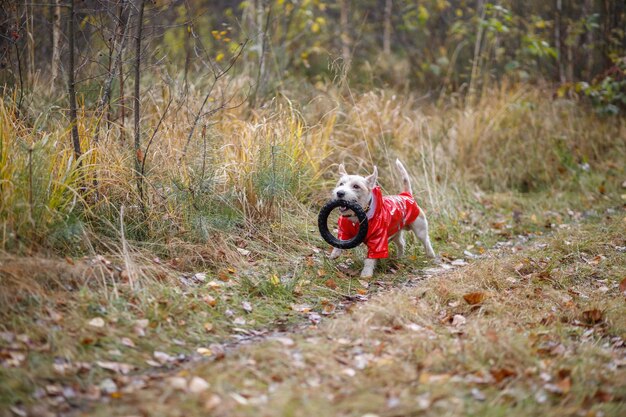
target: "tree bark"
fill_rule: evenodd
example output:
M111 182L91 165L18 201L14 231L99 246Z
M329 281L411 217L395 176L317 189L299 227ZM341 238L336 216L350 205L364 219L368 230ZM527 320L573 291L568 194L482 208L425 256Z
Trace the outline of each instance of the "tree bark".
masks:
M271 16L271 4L265 0L258 0L257 4L256 15L257 26L260 31L258 39L257 49L259 54L259 59L256 84L254 91L250 98L250 102L251 108L256 108L259 96L264 96L267 89L268 76L267 65L269 49L268 40L268 33ZM265 12L266 5L268 9L266 15ZM265 24L262 22L265 15Z
M68 75L68 88L70 112L70 119L72 142L75 156L77 160L82 155L79 134L77 126L77 105L76 100L75 71L75 67L74 63L75 59L75 13L74 0L70 0L69 7L69 13L70 11L68 36L69 44Z
M141 145L140 112L140 91L141 47L143 19L145 0L136 0L137 16L135 20L135 57L134 70L135 74L134 97L134 138L135 160L135 173L142 211L144 207L143 202L143 183L141 175L141 163L143 159L140 146Z
M391 34L392 30L391 19L392 14L393 0L386 0L384 14L383 42L383 53L386 55L390 55L391 51Z
M125 106L124 83L123 62L122 58L118 60L119 86L119 97L120 119L120 140L122 143L125 142ZM123 16L124 10L123 3L124 1L122 0L118 6L118 19L121 23ZM122 28L118 28L121 36L125 36L126 28L130 23L128 20L126 27Z
M350 46L349 21L349 0L340 0L340 29L341 33L340 35L342 54L342 58L344 62L345 67L349 68L350 63L351 59Z
M585 71L584 78L589 80L593 77L594 67L594 45L595 41L594 36L594 32L593 28L586 31L586 38L584 51L586 55ZM594 5L593 4L593 0L585 0L583 8L583 16L589 16L593 14Z
M60 68L61 64L61 0L55 0L55 4L53 8L52 42L51 74L51 83L50 87L54 89L58 76L58 72Z
M564 83L566 81L565 70L563 60L562 33L561 22L562 4L562 0L556 0L555 20L554 31L555 43L555 47L557 51L557 59L558 79L560 83Z
M124 49L127 37L127 32L130 25L130 21L128 21L124 24L122 19L123 11L123 5L124 1L122 0L120 6L122 9L120 10L118 23L115 30L110 49L108 74L103 86L103 92L97 107L97 115L101 117L106 107L107 111L110 107L111 94L116 72L116 70L120 64ZM96 142L99 138L100 124L98 123L95 136ZM107 120L111 117L108 115ZM117 39L119 33L119 41Z
M35 74L35 45L34 40L35 36L34 29L34 15L33 6L28 0L24 0L26 18L25 22L26 34L27 60L27 83L31 84L33 82Z

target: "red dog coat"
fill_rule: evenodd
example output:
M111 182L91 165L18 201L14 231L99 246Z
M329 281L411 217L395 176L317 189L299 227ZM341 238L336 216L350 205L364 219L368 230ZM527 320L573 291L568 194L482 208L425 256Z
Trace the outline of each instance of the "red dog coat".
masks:
M397 233L403 228L414 221L418 217L420 210L412 195L408 192L404 192L398 195L383 197L380 187L376 186L372 191L372 201L367 214L368 218L368 232L364 241L368 248L368 253L367 257L376 259L388 257L388 239ZM341 216L338 221L338 238L342 240L347 240L353 238L357 234L359 227L358 221L353 221L347 217Z

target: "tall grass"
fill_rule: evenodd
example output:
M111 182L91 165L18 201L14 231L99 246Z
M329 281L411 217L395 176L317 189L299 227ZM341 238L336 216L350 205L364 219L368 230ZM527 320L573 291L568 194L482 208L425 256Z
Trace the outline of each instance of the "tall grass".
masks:
M83 250L78 243L88 234L120 239L120 208L125 206L125 237L173 255L175 245L204 244L200 257L210 263L230 258L227 252L256 234L269 250L278 251L273 232L285 228L296 231L292 241L281 241L290 248L298 239L303 224L309 223L335 177L335 165L343 161L351 172L368 173L376 163L381 171L381 183L388 192L396 192L399 182L392 163L396 156L404 161L413 177L414 191L424 207L443 216L454 216L460 200L477 189L531 191L555 188L574 190L597 186L598 180L590 180L588 170L615 177L622 174L626 157L626 126L622 118L602 119L577 102L547 98L546 92L534 87L505 85L485 93L477 104L468 106L444 99L440 105L382 90L344 96L332 84L314 100L299 103L297 93L280 95L261 109L249 109L244 105L218 113L198 127L186 155L183 151L189 129L202 96L192 85L187 99L172 106L146 155L145 187L142 211L134 178L131 144L120 141L120 126L115 126L96 142L94 135L95 120L83 108L80 130L85 154L80 170L69 147L67 126L52 117L42 129L29 126L6 104L0 101L0 188L1 248L12 249L20 242ZM163 91L160 97L151 96L143 117L144 138L149 138L172 92Z
M48 244L59 236L48 234L54 230L64 230L72 235L80 234L80 222L72 215L77 215L77 208L82 197L79 192L83 173L89 170L87 166L80 170L71 150L63 143L67 131L61 129L49 132L42 132L27 126L18 118L14 110L7 107L4 102L0 100L0 219L2 226L0 233L0 249L19 249L34 244Z

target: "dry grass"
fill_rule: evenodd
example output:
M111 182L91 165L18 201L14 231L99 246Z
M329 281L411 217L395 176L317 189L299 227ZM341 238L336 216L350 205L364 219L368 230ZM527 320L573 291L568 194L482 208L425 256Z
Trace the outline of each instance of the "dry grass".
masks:
M202 94L193 87L184 101L174 101L145 156L145 210L141 211L132 169L134 156L129 143L121 143L119 126L101 130L99 142L95 141L95 121L83 112L80 127L84 152L82 173L75 170L65 126L51 118L39 130L27 126L4 104L0 109L2 119L1 182L3 188L0 215L3 220L2 247L9 249L34 243L82 254L92 249L84 239L84 231L119 239L120 206L126 207L127 239L168 245L174 240L212 245L217 240L224 250L235 251L235 244L222 236L252 232L259 223L281 227L290 221L284 219L318 204L324 197L337 163L345 162L351 171L368 172L376 163L382 171L382 186L393 192L397 187L397 175L391 162L401 156L413 177L416 191L425 208L451 219L458 214L456 208L476 190L563 190L593 192L601 185L608 193L618 187L626 154L626 126L621 118L602 119L573 102L545 100L545 93L535 88L503 86L488 93L476 106L436 105L382 91L341 96L336 88L328 85L326 93L308 103L295 103L282 95L255 113L243 106L221 112L197 127L186 155L182 155L189 129ZM164 90L149 93L144 108L144 147L172 95L179 92ZM98 186L81 195L77 190L97 178ZM217 98L233 87L232 80L218 88Z
M626 329L624 297L616 287L626 274L624 255L616 249L625 243L623 235L624 218L618 216L604 223L564 230L535 248L511 255L508 250L457 271L419 280L417 286L384 293L347 314L301 335L275 339L236 350L223 359L180 371L177 375L187 379L196 375L206 379L212 386L200 395L186 394L171 387L171 379L158 380L153 387L114 401L100 410L100 416L109 413L145 413L152 416L200 415L231 416L361 416L370 413L381 416L432 415L526 416L531 415L589 415L620 416L626 411L624 341ZM485 297L482 302L470 306L463 295L479 292ZM601 311L597 317L588 316L595 308Z
M99 142L94 141L95 120L83 111L79 127L83 148L82 170L76 170L64 121L48 114L31 126L4 104L0 104L0 305L1 331L20 339L1 346L2 352L26 352L24 361L0 370L0 378L11 383L0 384L0 404L33 403L33 392L49 384L74 387L82 395L110 374L99 368L59 376L53 369L56 361L93 363L98 360L123 360L143 372L155 350L189 354L197 347L225 340L237 328L265 330L303 321L291 304L307 304L318 313L339 303L345 296L364 290L318 251L327 249L315 230L316 212L335 177L336 164L344 161L351 171L368 172L377 163L383 188L393 193L399 183L392 161L399 156L409 168L417 197L429 215L435 250L452 259L463 256L464 249L475 244L474 252L515 235L546 232L546 226L579 220L583 211L620 207L625 156L624 119L601 119L572 102L546 100L543 91L504 86L473 107L433 104L383 91L342 96L334 85L306 104L281 96L255 112L243 106L218 113L197 128L186 156L182 153L202 92L193 86L184 102L174 101L146 157L144 211L133 178L131 144L120 140L120 126L103 129ZM432 373L446 382L501 366L515 371L515 382L530 368L542 366L524 345L530 324L549 316L551 306L561 308L562 288L549 285L581 274L591 277L578 258L562 258L574 271L566 271L556 262L488 260L462 274L426 282L421 290L408 290L381 298L354 316L345 317L299 346L314 379L310 380L299 367L299 359L269 345L240 353L241 362L227 360L212 383L222 399L219 413L238 406L224 394L235 387L251 401L275 382L283 388L270 401L286 415L349 413L400 399L409 407L427 403L451 410L462 409L464 398L451 398L447 384L434 386L427 399L414 379ZM413 243L407 260L382 262L379 270L384 286L397 285L426 263ZM143 120L145 144L174 90L147 93ZM477 402L476 414L506 410L510 402L526 407L516 396L537 393L536 372L518 392L495 395L483 410ZM360 348L374 365L354 378L340 372L351 367ZM541 280L502 281L517 276L512 261L545 273ZM479 309L466 307L460 297L473 288L491 295ZM620 304L598 302L604 311L604 323L619 327ZM446 321L453 312L468 317L461 336ZM482 331L488 326L501 328L496 344L487 342ZM148 337L135 337L135 323L149 319ZM96 316L105 319L107 326L99 331L85 324ZM197 271L208 274L203 284L184 285ZM550 330L569 329L554 311ZM407 324L422 324L417 345ZM194 399L180 412L201 413ZM138 348L128 349L120 340L125 337L134 340ZM578 372L595 375L592 361ZM581 312L567 309L566 319L573 320ZM246 317L246 326L233 323L234 317ZM253 353L258 372L246 362ZM242 302L250 302L253 313L243 311ZM358 253L351 257L357 270L361 261ZM603 353L585 344L594 357ZM569 255L571 246L554 249ZM404 407L385 413L402 415ZM164 394L165 403L178 394ZM518 322L520 310L528 322ZM328 343L326 336L344 341ZM372 339L372 346L357 340Z

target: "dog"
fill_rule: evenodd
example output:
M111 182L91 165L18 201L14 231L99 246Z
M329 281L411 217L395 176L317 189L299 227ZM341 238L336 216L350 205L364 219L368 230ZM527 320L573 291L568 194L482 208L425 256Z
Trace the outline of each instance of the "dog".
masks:
M394 242L397 248L398 258L403 256L405 248L404 230L411 230L422 243L428 257L435 260L436 256L431 244L428 232L428 223L425 215L413 198L410 180L408 173L400 160L396 158L396 164L401 176L403 185L403 191L400 195L383 196L379 186L377 186L378 171L375 165L372 174L366 177L348 174L343 164L339 165L340 178L332 192L332 198L340 200L355 202L361 206L367 214L369 227L368 232L364 241L368 248L368 253L361 274L362 278L372 278L378 258L388 258L388 245L390 241ZM357 217L350 209L340 208L341 215L338 221L338 238L344 240L354 237L358 230L359 225ZM334 248L330 255L330 259L336 259L343 253L342 249Z

